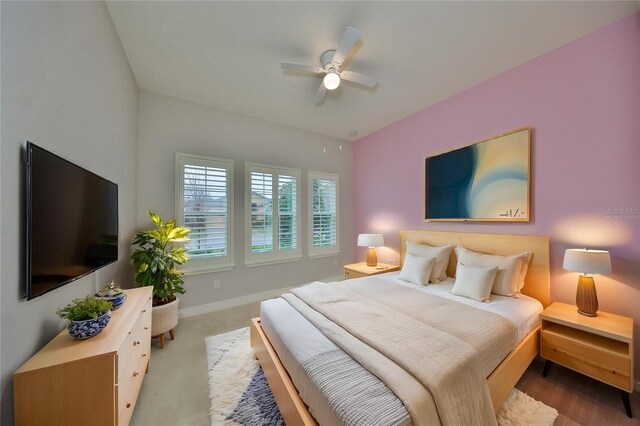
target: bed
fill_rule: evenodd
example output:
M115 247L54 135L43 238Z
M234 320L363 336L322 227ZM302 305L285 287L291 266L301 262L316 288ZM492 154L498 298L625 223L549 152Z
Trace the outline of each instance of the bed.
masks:
M406 241L428 244L433 246L460 245L474 251L490 254L510 255L526 251L533 252L522 291L523 307L529 299L530 313L514 324L518 336L513 348L509 348L498 361L482 361L493 412L497 411L515 384L538 352L539 330L535 305L541 309L549 304L549 242L547 237L461 233L437 231L401 231L401 259L404 259L404 250ZM296 317L295 309L287 311L287 304L281 300L264 302L262 312L263 318L256 318L251 321L251 341L283 417L288 425L312 425L318 423L309 410L314 413L321 423L335 423L326 416L322 392L314 391L314 385L297 366L296 358L312 356L314 351L325 350L322 333L303 319ZM386 285L391 282L400 283L394 273L377 276L377 281L367 283L366 288ZM444 282L437 286L428 286L424 289L438 293L442 297L446 297L451 282ZM456 256L452 251L446 275L453 276L456 266ZM365 289L355 279L349 285L355 289ZM378 400L390 404L398 403L387 396ZM488 306L499 306L501 302L484 304ZM336 360L333 365L342 365L342 361ZM296 341L304 341L305 345L296 345ZM403 424L398 419L395 424Z

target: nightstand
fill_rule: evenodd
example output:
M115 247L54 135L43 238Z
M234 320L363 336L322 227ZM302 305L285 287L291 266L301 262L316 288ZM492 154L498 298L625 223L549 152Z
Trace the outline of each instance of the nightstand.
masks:
M542 376L546 377L553 362L620 389L627 416L632 417L629 395L634 390L634 353L633 318L598 311L596 318L578 314L576 306L555 302L541 313L541 335L540 354L546 361Z
M347 265L344 265L344 278L349 279L363 277L385 273L399 270L399 265L392 265L388 264L378 263L376 267L367 266L366 262L361 262Z

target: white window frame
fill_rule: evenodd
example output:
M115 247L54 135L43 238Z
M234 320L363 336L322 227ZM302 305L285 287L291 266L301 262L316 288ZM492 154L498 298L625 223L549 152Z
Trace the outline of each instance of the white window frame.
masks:
M340 248L340 222L339 217L340 213L339 206L339 177L337 174L309 171L308 174L308 258L314 258L339 255L341 253ZM336 244L331 246L317 247L313 245L313 224L314 220L313 203L313 180L326 180L335 181L336 189Z
M246 162L245 161L245 266L250 267L295 261L302 259L301 243L301 170L297 169ZM275 250L275 246L280 243L277 232L278 226L278 216L274 211L272 224L273 234L274 250L260 253L253 253L251 249L252 245L252 232L251 207L252 199L251 176L251 172L266 173L273 174L273 197L277 199L278 195L278 175L286 175L296 177L296 212L297 230L296 234L297 248L289 250Z
M176 153L175 164L175 193L176 221L180 226L184 226L184 166L187 164L209 167L224 168L227 172L227 186L226 190L227 202L227 256L222 256L203 259L192 259L184 264L180 269L185 275L193 275L205 273L230 270L235 267L234 256L234 243L233 239L234 229L234 164L233 160L223 159L206 156L181 153Z

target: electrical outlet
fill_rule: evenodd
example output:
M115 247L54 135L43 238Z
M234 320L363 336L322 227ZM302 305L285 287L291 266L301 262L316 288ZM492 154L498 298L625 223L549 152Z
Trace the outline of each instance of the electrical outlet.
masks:
M214 289L219 289L221 287L221 283L220 280L215 280L214 279L213 284Z

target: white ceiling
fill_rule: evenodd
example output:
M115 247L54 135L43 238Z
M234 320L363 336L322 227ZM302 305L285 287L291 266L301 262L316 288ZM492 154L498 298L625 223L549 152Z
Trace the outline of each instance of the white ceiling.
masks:
M639 1L619 2L477 2L270 2L215 1L207 2L116 1L106 3L140 88L167 95L345 140L357 139L446 98L639 10ZM355 26L363 34L346 69L376 76L381 82L376 89L366 89L345 82L320 105L313 98L322 79L313 75L286 73L279 68L282 61L318 65L321 52L336 48L346 26ZM359 131L357 138L348 135L353 128Z

